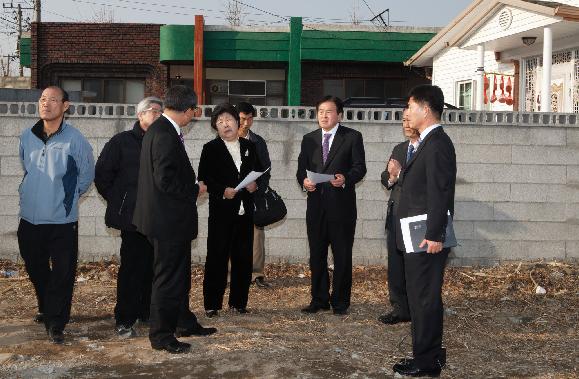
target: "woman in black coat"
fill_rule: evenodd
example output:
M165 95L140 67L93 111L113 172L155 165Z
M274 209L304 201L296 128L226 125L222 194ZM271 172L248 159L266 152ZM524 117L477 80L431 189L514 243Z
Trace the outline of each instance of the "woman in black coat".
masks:
M255 181L238 191L234 189L251 171L260 169L254 144L246 139L238 137L239 114L231 104L221 104L214 109L211 119L211 125L218 133L217 138L207 143L203 147L199 164L198 179L206 184L209 197L209 211L207 249L203 288L205 310L208 317L216 316L222 308L223 298L227 284L228 263L231 259L231 277L229 299L229 307L242 314L247 312L248 294L251 280L252 268L253 226L253 193L257 188Z

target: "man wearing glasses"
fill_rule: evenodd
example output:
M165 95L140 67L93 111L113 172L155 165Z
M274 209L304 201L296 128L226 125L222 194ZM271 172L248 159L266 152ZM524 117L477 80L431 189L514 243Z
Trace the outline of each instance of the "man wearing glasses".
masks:
M105 221L106 226L121 230L120 265L117 281L117 300L115 308L116 334L123 339L137 335L133 327L138 318L141 322L149 320L149 313L153 267L153 247L144 235L138 232L132 222L136 200L140 153L143 136L153 122L161 116L163 103L158 97L147 97L137 104L137 120L131 130L122 132L114 136L105 145L96 163L95 182L98 191L107 202Z
M19 153L24 172L24 176L19 188L20 202L20 221L17 234L20 253L24 261L27 272L36 292L39 311L34 321L44 322L51 343L64 344L63 331L70 318L70 314L78 255L78 202L81 195L87 191L94 177L94 160L91 146L82 134L64 120L64 115L70 105L67 92L56 86L50 86L43 91L38 104L39 121L33 126L25 130L20 137Z

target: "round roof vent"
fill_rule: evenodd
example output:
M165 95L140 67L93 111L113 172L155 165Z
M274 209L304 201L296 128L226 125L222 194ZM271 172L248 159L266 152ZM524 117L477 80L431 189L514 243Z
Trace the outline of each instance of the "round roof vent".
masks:
M498 23L502 30L506 30L511 26L512 20L512 12L508 9L504 8L499 14L498 19Z

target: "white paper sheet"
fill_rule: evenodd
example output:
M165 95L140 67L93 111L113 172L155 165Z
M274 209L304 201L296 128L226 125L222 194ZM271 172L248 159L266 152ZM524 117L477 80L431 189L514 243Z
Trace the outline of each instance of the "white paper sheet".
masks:
M306 169L307 177L312 183L317 184L321 183L328 182L335 179L335 175L327 174L323 174L317 173L307 170Z
M249 184L257 179L270 169L269 167L268 169L262 172L251 171L235 188L235 191L239 191L240 189L244 188Z

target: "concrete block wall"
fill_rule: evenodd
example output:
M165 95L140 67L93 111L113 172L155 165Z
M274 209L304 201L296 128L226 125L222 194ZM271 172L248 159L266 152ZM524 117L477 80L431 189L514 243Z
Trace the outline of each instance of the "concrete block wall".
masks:
M455 206L455 227L460 246L453 250L451 263L457 265L494 264L500 261L546 259L575 260L579 258L579 191L579 126L575 117L564 124L483 121L455 123L450 121L445 128L456 146L458 171ZM288 210L288 218L266 229L266 253L268 262L308 262L308 250L305 220L306 197L296 182L295 175L302 136L317 127L316 121L305 119L265 119L256 119L253 129L267 140L272 162L272 186L285 200ZM400 122L370 120L344 122L349 126L362 132L365 144L368 173L357 189L358 219L355 238L353 260L359 264L385 264L387 254L384 231L388 193L380 183L380 175L394 146L403 140ZM36 120L35 115L0 113L0 258L17 260L18 188L23 175L18 156L18 138L23 129L31 126ZM93 187L81 201L79 227L80 259L84 261L107 259L118 255L120 244L119 233L104 226L105 203ZM132 126L132 117L94 116L74 116L68 120L81 130L93 146L95 159L111 136ZM187 151L196 169L203 144L216 136L205 117L188 127L185 135ZM205 261L207 230L208 201L206 197L199 200L199 238L192 244L193 261Z

